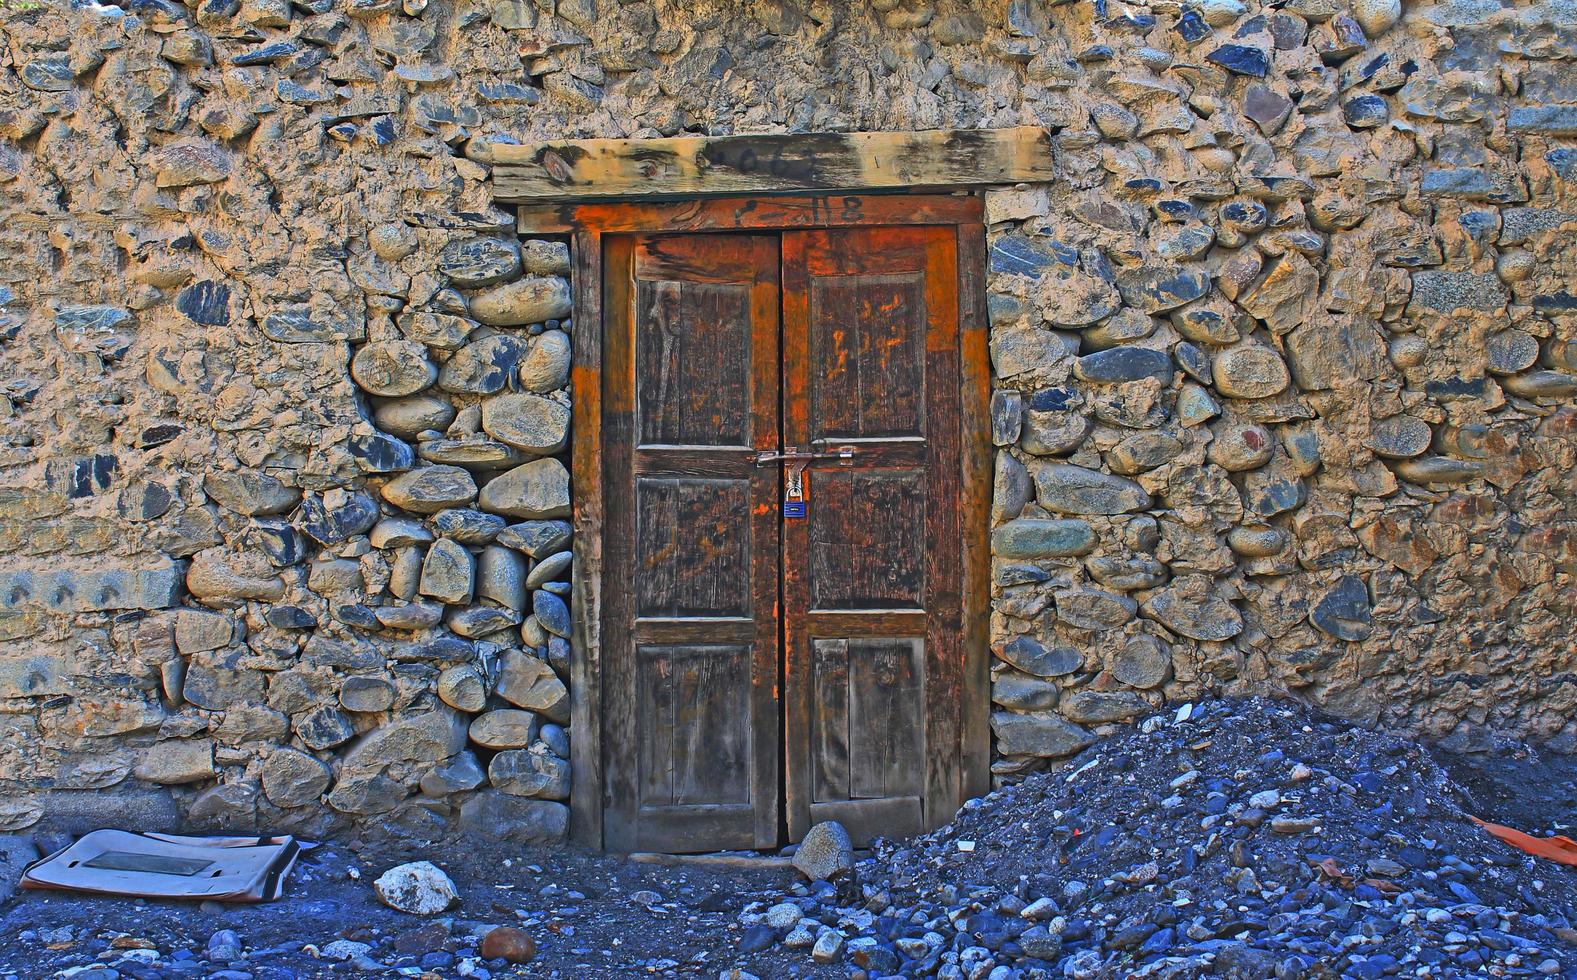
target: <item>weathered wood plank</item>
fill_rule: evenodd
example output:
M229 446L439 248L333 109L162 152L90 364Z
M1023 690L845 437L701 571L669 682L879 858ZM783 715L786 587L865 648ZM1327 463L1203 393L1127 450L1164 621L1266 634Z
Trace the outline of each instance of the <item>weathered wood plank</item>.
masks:
M989 513L993 459L989 425L971 425L962 434L962 495L959 509L962 525L962 564L963 568L962 621L963 687L961 729L961 799L985 794L990 788L990 690L988 642L990 557L989 544ZM989 415L990 383L987 298L984 280L987 263L984 225L978 222L958 226L961 388L960 419L985 419Z
M572 345L573 429L578 437L573 447L572 476L575 490L573 516L576 561L573 568L572 591L576 612L572 632L571 684L572 750L571 837L583 846L603 846L602 767L601 583L603 563L602 385L602 246L600 234L582 231L572 239L574 310Z
M883 193L842 193L773 197L766 196L706 198L677 201L635 201L608 203L564 202L520 205L518 231L530 235L554 235L580 231L596 231L606 234L643 232L677 233L916 225L979 224L983 219L983 199L977 194L913 194L888 191Z
M512 144L489 143L473 157L491 165L495 201L518 203L756 193L781 193L825 189L871 189L991 185L1048 180L1053 176L1048 133L1038 126L1008 129L944 130L909 132L778 134L647 139L600 139Z

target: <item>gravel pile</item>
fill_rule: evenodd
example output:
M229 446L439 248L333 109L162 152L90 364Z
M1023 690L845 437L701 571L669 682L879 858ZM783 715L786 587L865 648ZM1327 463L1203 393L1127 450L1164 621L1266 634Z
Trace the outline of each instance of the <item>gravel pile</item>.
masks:
M1577 870L1532 858L1493 839L1467 819L1473 803L1421 746L1405 740L1326 721L1289 704L1253 699L1184 706L1091 747L1060 772L1037 774L965 806L953 823L924 838L878 843L851 883L805 885L788 903L749 910L742 922L747 945L770 938L805 950L817 964L842 962L869 977L1027 978L1184 977L1577 976Z

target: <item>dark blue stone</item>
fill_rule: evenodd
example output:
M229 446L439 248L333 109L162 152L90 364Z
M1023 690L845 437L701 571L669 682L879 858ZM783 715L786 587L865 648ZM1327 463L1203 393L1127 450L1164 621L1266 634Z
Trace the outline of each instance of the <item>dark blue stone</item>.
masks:
M1470 211L1459 215L1458 221L1461 226L1473 240L1482 243L1486 243L1494 239L1499 230L1499 219L1497 213L1485 211Z
M1448 378L1425 382L1425 392L1429 397L1445 399L1468 399L1481 397L1485 390L1485 384L1483 379Z
M1190 43L1198 41L1212 33L1211 29L1200 14L1195 9L1186 9L1172 29Z
M394 142L397 136L394 120L388 116L382 116L373 120L370 130L374 143L381 146Z
M114 455L96 454L75 460L71 470L67 495L71 499L83 498L108 488L118 467L118 463Z
M1378 901L1383 897L1381 892L1372 885L1364 884L1358 884L1354 890L1354 897L1359 900L1370 901Z
M1343 117L1349 127L1357 129L1373 128L1383 124L1389 119L1389 106L1384 98L1376 95L1362 95L1346 101L1342 107Z
M173 423L164 423L150 426L142 431L138 438L138 447L143 448L151 448L171 442L185 431L184 427Z
M761 952L771 947L776 941L776 933L771 927L759 924L748 928L741 935L739 946L740 951L747 954Z
M298 563L306 557L306 543L301 534L287 521L275 519L257 519L253 523L259 546L271 563L278 567L284 567Z
M1029 406L1031 410L1040 411L1069 411L1079 403L1079 396L1073 390L1061 388L1047 388L1036 391L1029 400Z
M300 606L287 605L270 607L265 615L266 621L275 628L296 630L305 629L316 626L316 618L311 612Z
M1169 198L1154 202L1154 207L1158 213L1169 220L1178 221L1186 221L1196 219L1199 215L1198 209L1191 202L1184 199Z
M1562 180L1577 180L1577 150L1566 148L1549 150L1544 157L1545 161Z
M193 322L206 325L221 326L230 323L228 307L230 288L225 284L211 280L204 280L189 285L179 293L175 303L177 310Z
M332 510L326 508L320 497L312 496L302 502L299 517L301 530L322 545L338 544L353 536L369 530L379 517L379 506L371 496L363 492L351 494L344 505Z
M1533 306L1536 311L1562 313L1577 310L1577 295L1563 290L1551 293L1538 295L1533 298Z
M415 450L407 443L380 430L370 434L354 436L349 440L347 448L362 470L369 473L394 473L411 469L415 463Z
M1323 631L1339 639L1356 642L1367 638L1373 632L1371 603L1367 587L1362 579L1348 574L1320 601L1309 615L1310 622Z
M331 615L337 621L355 627L367 630L377 630L382 626L371 609L361 603L349 603L336 606L331 610Z
M567 637L570 633L571 621L569 609L564 600L550 592L539 589L533 593L533 611L545 630L554 634Z
M1207 56L1206 60L1237 74L1262 78L1268 73L1269 59L1266 53L1259 48L1244 45L1228 44L1220 47Z
M1156 378L1164 384L1169 383L1173 375L1172 358L1164 351L1134 347L1117 347L1080 357L1077 362L1077 375L1084 380L1097 383L1118 383L1135 381L1150 377Z
M992 245L989 261L989 270L995 272L1035 276L1056 262L1055 252L1047 245L1031 241L1023 236L1011 235L998 238Z
M1462 902L1473 904L1483 904L1478 896L1465 884L1453 880L1447 881L1446 886L1451 893Z
M1111 60L1114 56L1114 51L1109 45L1099 44L1085 49L1076 56L1076 60L1082 63L1098 63Z
M231 58L230 63L236 66L250 66L267 64L293 56L300 51L300 45L293 41L279 41Z

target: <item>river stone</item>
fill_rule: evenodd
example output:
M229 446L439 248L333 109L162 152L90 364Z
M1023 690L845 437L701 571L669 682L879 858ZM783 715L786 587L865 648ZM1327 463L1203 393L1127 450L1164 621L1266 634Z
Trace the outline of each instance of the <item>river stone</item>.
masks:
M475 481L469 471L456 466L434 465L413 470L393 479L382 487L381 494L384 500L397 507L418 513L431 514L448 508L465 507L475 500L477 492Z
M499 752L488 765L489 782L501 792L517 797L559 800L568 799L570 789L570 766L568 762L539 747L533 750L512 749Z
M432 863L421 861L402 865L390 869L374 881L374 891L383 903L399 911L416 915L435 915L444 911L459 900L458 892L452 880Z
M390 397L411 395L431 385L438 376L438 369L428 360L425 346L408 340L382 340L365 344L353 357L350 370L353 379L365 390L375 395Z
M528 277L499 285L471 294L468 304L469 314L481 323L496 326L517 326L567 318L571 312L571 295L568 281L557 276L549 277Z
M1179 392L1177 400L1177 416L1180 424L1185 428L1195 427L1221 415L1221 407L1205 388L1193 383L1185 383Z
M1363 579L1349 575L1341 578L1333 589L1325 595L1309 614L1309 620L1318 629L1338 639L1355 642L1365 640L1373 633L1372 610L1368 590Z
M1033 484L1024 465L1008 452L999 451L996 455L992 487L992 499L991 518L993 523L1014 520L1033 497Z
M1054 681L1037 677L1012 669L1001 669L993 673L992 686L992 702L1002 707L1018 711L1048 710L1056 705L1060 688Z
M1032 637L1019 635L996 649L996 656L1006 663L1030 675L1049 678L1067 675L1079 670L1083 662L1083 655L1071 647L1056 647L1048 648Z
M1039 298L1046 320L1056 326L1078 328L1091 325L1115 313L1120 305L1118 293L1111 284L1095 276L1070 270L1060 266L1039 280L1040 292Z
M464 546L450 539L441 538L430 547L423 563L418 592L446 603L463 604L471 601L474 583L474 566L471 554Z
M449 278L451 284L464 288L481 287L509 279L519 274L522 270L519 242L511 238L476 237L452 241L443 248L439 256L438 271Z
M1115 473L1123 475L1134 475L1154 469L1178 457L1183 449L1182 443L1172 435L1162 432L1148 431L1135 433L1125 438L1106 454L1107 465Z
M1290 536L1286 530L1267 526L1239 526L1231 529L1227 536L1227 544L1232 551L1242 557L1253 558L1269 557L1281 553L1290 544Z
M166 786L180 785L209 780L215 776L214 761L214 742L209 739L182 739L164 739L148 748L131 773L134 777L145 782Z
M405 439L415 439L420 432L431 430L444 431L454 421L457 413L453 404L448 398L436 393L424 393L379 403L374 409L372 415L373 422L379 429Z
M1505 390L1516 396L1529 399L1548 398L1570 398L1577 394L1577 373L1567 373L1551 370L1538 370L1501 378L1501 383Z
M1031 756L1045 758L1058 758L1074 754L1094 743L1095 737L1089 732L1052 711L1024 712L996 711L991 714L990 724L996 739L997 752L1007 756Z
M569 723L569 697L567 689L548 664L535 656L517 651L510 651L504 655L501 661L496 687L497 695L512 704L540 714L549 720L562 724Z
M1166 581L1168 572L1166 565L1152 558L1142 555L1103 555L1087 559L1086 566L1095 581L1112 590L1125 592L1157 587Z
M359 713L371 713L384 711L392 706L396 693L395 687L389 680L380 677L364 675L353 675L346 678L341 687L339 698L341 705L348 711Z
M1538 340L1524 331L1512 328L1490 334L1485 340L1487 364L1487 369L1494 374L1513 374L1531 367L1537 359L1539 352Z
M482 710L486 702L487 693L485 683L475 668L469 665L453 665L440 672L436 683L438 696L446 704L463 711L474 713Z
M1153 636L1141 635L1132 638L1119 650L1113 654L1107 670L1113 679L1129 686L1141 689L1154 689L1167 681L1171 675L1171 651L1167 644Z
M463 750L424 774L419 783L420 790L426 796L435 797L470 791L486 784L486 773L476 755L468 750Z
M476 605L461 609L452 607L445 623L449 630L460 636L474 639L490 636L519 625L521 621L521 614L518 610L506 609L488 605Z
M536 737L540 719L532 712L515 708L503 708L486 712L473 719L469 727L469 737L472 742L490 749L514 749L528 747Z
M989 407L991 422L993 445L1000 447L1010 445L1018 441L1022 426L1023 404L1022 392L1012 389L995 389L992 394Z
M1077 519L1035 519L1028 518L1009 521L992 532L992 554L1001 558L1026 558L1035 559L1085 555L1094 549L1096 538L1093 530L1088 522Z
M1213 374L1215 387L1220 393L1229 397L1247 399L1267 398L1284 390L1291 380L1286 364L1274 350L1264 346L1251 344L1223 351L1214 359Z
M498 535L498 543L524 552L531 557L538 559L568 548L573 536L572 526L568 522L556 520L535 520L512 525Z
M505 528L506 522L500 517L470 508L450 508L438 512L432 519L432 525L440 536L448 537L467 545L484 545L493 541Z
M431 543L435 538L434 533L419 521L408 518L390 517L380 521L369 531L369 542L373 548L388 549Z
M1036 462L1031 468L1040 505L1054 512L1079 515L1114 515L1142 509L1150 506L1151 498L1138 484L1126 479L1073 465Z
M400 332L408 340L436 349L449 351L458 350L478 325L477 321L461 316L431 312L414 312L400 315L397 322Z
M1021 448L1030 455L1057 456L1070 454L1083 443L1093 425L1089 419L1078 411L1055 410L1051 411L1031 411L1024 413L1021 438Z
M300 491L287 486L273 476L253 470L234 471L210 471L203 476L203 490L210 498L228 510L248 516L263 516L283 514L295 506L301 499Z
M563 449L567 442L571 415L570 409L554 400L533 393L505 393L483 400L481 428L496 439L536 455L551 455Z
M1370 434L1365 444L1378 456L1394 459L1404 459L1419 456L1429 448L1433 435L1432 427L1424 420L1408 415L1397 415L1375 421L1372 425Z
M483 486L479 499L479 507L492 513L526 519L536 519L568 517L571 512L568 472L558 459L549 457L525 463L496 477Z
M466 344L447 361L437 376L438 386L443 390L456 393L485 395L500 391L514 374L527 351L527 341L511 335L494 335Z
M1231 603L1217 596L1211 591L1209 580L1202 575L1179 576L1170 587L1151 596L1142 607L1147 616L1158 621L1172 631L1194 639L1209 642L1224 641L1242 632L1244 627L1241 615Z
M563 599L549 591L539 589L532 593L533 614L546 631L558 636L569 637L571 628L571 619L568 606Z
M1058 709L1059 713L1071 721L1083 724L1101 724L1126 721L1149 709L1150 705L1139 695L1130 691L1101 691L1082 689L1064 695Z
M1080 336L1082 350L1097 351L1116 347L1151 336L1157 327L1155 319L1139 310L1123 309L1095 326L1084 329Z
M483 549L478 565L477 594L479 598L491 600L510 610L519 612L524 610L528 590L535 586L528 581L525 558L513 549L492 543Z
M1213 428L1213 439L1207 451L1208 460L1231 473L1255 469L1268 463L1273 455L1275 444L1269 431L1264 427L1253 423L1227 422Z
M1059 590L1054 595L1058 621L1076 629L1099 631L1120 627L1133 619L1137 611L1137 602L1128 596L1087 587Z
M307 753L291 748L275 748L264 761L261 772L261 785L265 797L272 805L285 809L317 804L332 782L332 773L327 765Z
M551 582L568 580L574 554L568 550L544 557L532 569L525 583L527 588L536 589L541 588Z
M1210 291L1210 276L1202 270L1180 270L1174 266L1143 266L1123 271L1118 276L1116 284L1123 299L1127 304L1150 314L1165 312L1201 298Z
M351 720L341 711L332 706L322 706L295 718L292 725L296 735L307 747L320 751L335 747L351 739L355 733Z
M546 393L565 387L568 383L572 358L570 337L561 330L547 330L534 338L525 357L521 360L518 371L521 386L529 392Z
M1123 383L1154 377L1164 385L1170 383L1173 375L1172 357L1165 351L1123 345L1077 358L1074 363L1074 374L1081 380L1093 383Z
M373 612L380 625L387 629L406 631L416 631L430 628L438 624L443 618L443 606L435 603L410 603L402 606L380 606L375 608Z

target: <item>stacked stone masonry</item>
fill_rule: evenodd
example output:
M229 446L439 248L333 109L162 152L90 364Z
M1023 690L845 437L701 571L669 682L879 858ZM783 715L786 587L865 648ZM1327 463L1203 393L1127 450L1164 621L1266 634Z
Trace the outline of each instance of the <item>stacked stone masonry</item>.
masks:
M502 142L583 137L1042 126L1052 133L1056 180L986 192L993 387L989 427L996 449L991 519L994 772L1006 779L1073 754L1106 727L1203 693L1287 693L1341 716L1474 748L1516 736L1570 751L1577 737L1577 81L1577 16L1567 3L1199 0L950 3L810 0L137 0L113 5L53 0L0 5L0 571L0 831L74 820L325 832L362 822L426 835L459 827L508 839L562 836L569 786L569 254L562 240L521 240L489 192L489 148Z

